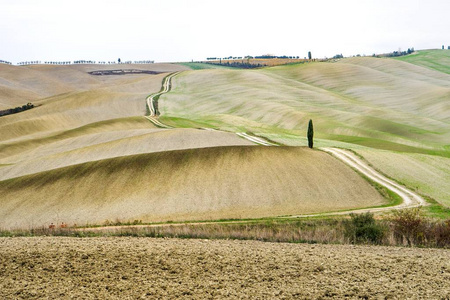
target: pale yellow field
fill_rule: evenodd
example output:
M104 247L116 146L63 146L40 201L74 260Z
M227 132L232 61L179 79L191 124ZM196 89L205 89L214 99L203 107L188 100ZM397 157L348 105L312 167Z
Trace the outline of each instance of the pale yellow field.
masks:
M39 226L60 222L71 224L102 223L107 220L113 221L117 218L123 221L138 219L145 221L193 220L229 218L253 218L348 209L358 207L382 205L386 202L378 192L356 173L346 165L323 152L306 148L241 146L197 149L128 156L82 164L7 180L0 182L1 199L0 228Z
M52 141L43 140L37 148L35 144L30 143L21 149L13 148L6 152L18 153L0 160L0 163L7 165L0 171L0 180L7 179L91 161L130 155L185 149L238 145L255 145L250 142L231 133L190 129L180 129L168 130L152 128L151 124L146 118L141 118L143 125L148 128L135 128L127 130L121 129L112 130L95 133L86 133L73 137L56 138Z
M138 79L153 77L148 75L112 76L91 76L87 72L98 70L133 69L138 69L162 72L171 72L188 69L182 66L170 64L114 65L67 65L69 66L50 65L13 66L2 64L0 66L0 109L12 108L15 105L21 105L52 96L58 95L64 93L77 92L99 88L107 86L112 87L117 85L121 88L128 86L128 91L132 91L133 86L132 82Z

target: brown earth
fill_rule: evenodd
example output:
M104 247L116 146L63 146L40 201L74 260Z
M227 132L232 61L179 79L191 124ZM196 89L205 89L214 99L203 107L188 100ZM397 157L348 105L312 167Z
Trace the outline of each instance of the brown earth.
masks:
M280 244L251 241L194 240L139 238L86 238L36 237L32 238L0 238L0 295L1 299L71 298L96 299L180 298L195 299L214 298L293 299L353 298L376 299L448 299L450 295L450 250L341 245Z
M64 222L70 225L100 224L118 219L124 221L141 220L145 222L255 218L327 212L382 205L389 203L377 190L348 166L324 152L302 147L275 147L231 146L159 152L110 158L0 181L0 228L31 228Z

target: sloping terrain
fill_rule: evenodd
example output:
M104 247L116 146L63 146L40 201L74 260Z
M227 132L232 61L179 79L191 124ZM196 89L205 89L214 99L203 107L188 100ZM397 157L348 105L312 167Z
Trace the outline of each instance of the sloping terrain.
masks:
M395 59L431 69L445 73L450 75L450 50L446 49L442 50L438 49L434 50L423 50L415 52L413 54L405 56L397 57Z
M311 63L254 70L204 70L184 72L173 79L173 87L172 92L161 97L160 106L164 120L170 125L183 125L183 119L188 119L204 126L210 126L235 131L246 130L261 134L270 134L276 140L290 134L303 136L309 119L314 121L316 136L320 138L391 150L435 154L449 156L448 145L450 138L450 75L423 67L391 59L361 58L342 59L334 63Z
M120 157L81 164L7 180L0 181L1 200L0 227L7 228L41 226L53 222L83 225L87 223L101 223L107 220L130 220L139 219L145 221L191 220L231 218L251 218L321 212L387 204L386 200L370 185L349 167L326 153L305 148L240 146L170 151Z
M0 64L0 109L4 109L9 108L14 105L25 104L28 102L33 102L40 99L65 93L83 91L98 88L98 87L123 85L131 87L130 83L139 78L147 78L149 77L136 75L128 76L91 76L88 72L99 70L132 69L137 69L161 72L170 72L187 69L189 69L179 65L167 64L117 65L86 65L82 64L78 65L40 65L16 66Z
M40 107L21 113L7 116L0 118L0 130L1 134L0 142L14 141L50 135L92 123L119 118L137 116L143 116L146 111L144 99L149 93L159 91L164 74L150 75L95 76L85 73L93 69L111 68L115 66L35 66L30 70L23 70L17 66L14 74L26 74L39 82L33 84L20 80L21 84L33 87L48 94L44 97L32 102ZM48 88L46 82L48 78L52 79L52 86L65 86L70 85L70 89L60 89L56 91ZM151 65L141 65L150 68ZM27 99L22 102L31 102ZM171 64L168 69L173 69ZM161 66L154 69L160 70ZM10 79L8 73L6 78Z
M65 133L51 138L47 138L35 143L31 142L25 142L21 150L18 142L15 147L5 148L5 153L12 152L16 154L0 160L5 165L0 171L0 180L21 176L91 161L130 155L185 149L237 145L253 145L252 143L231 133L190 129L183 129L165 130L154 128L148 120L135 117L133 121L134 128L124 129L123 127L118 129L106 131L91 133L85 131L72 137ZM119 124L123 126L126 122L122 119Z
M233 133L261 135L286 145L305 146L304 132L308 119L313 118L318 146L334 147L338 146L366 150L368 147L449 156L449 107L450 75L430 69L391 59L355 58L332 63L313 63L252 70L212 69L180 72L167 87L170 92L159 96L160 121L176 129L160 129L144 118L149 112L146 103L147 96L158 92L165 76L171 72L185 70L187 66L161 64L125 66L129 68L161 72L157 74L91 75L86 72L101 70L115 70L121 65L30 66L26 67L0 66L0 102L13 107L17 98L12 91L27 93L38 107L0 118L0 228L30 227L62 222L73 224L100 223L114 219L153 221L248 218L316 213L384 205L388 202L367 182L347 166L326 153L302 148L255 147L251 142ZM439 197L446 197L445 184L441 184ZM448 170L440 170L436 176L448 175ZM213 127L224 131L195 129Z

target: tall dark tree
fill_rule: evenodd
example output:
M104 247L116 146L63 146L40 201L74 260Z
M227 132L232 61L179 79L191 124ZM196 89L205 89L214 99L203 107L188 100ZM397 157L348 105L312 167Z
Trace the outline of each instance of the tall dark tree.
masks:
M313 147L313 138L314 134L313 123L311 119L309 121L307 134L308 142L308 147L312 149Z
M310 50L308 53L308 59L311 60L312 59L312 55Z

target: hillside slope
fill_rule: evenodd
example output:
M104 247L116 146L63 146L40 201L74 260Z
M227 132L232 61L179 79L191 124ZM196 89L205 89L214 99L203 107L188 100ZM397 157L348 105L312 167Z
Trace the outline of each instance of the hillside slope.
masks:
M437 50L423 50L415 52L411 55L403 56L395 58L395 59L417 65L421 66L441 72L448 74L450 74L450 50L446 49L446 50L435 49Z
M37 90L44 96L32 102L40 106L22 113L0 117L0 142L40 137L75 128L96 122L120 118L136 116L143 116L146 112L144 99L147 95L160 89L162 78L167 74L149 75L145 74L131 75L96 76L86 73L89 71L116 68L132 68L134 65L120 66L116 65L112 66L86 65L82 66L49 66L43 65L26 67L7 66L14 69L9 73L5 74L0 71L0 78L5 78L11 82L20 82L20 91ZM154 65L139 65L134 67L143 69L164 70L165 66L160 66ZM17 99L9 96L6 100L0 100L8 106L12 106ZM177 69L176 66L168 65L167 70ZM30 99L22 99L24 103L30 102ZM26 75L29 80L21 80ZM178 69L182 69L181 65Z
M121 65L42 65L16 66L0 64L0 110L46 98L64 93L85 91L107 86L113 87L122 85L139 78L148 78L148 75L106 76L93 76L87 73L91 71L102 70L131 69L149 70L160 72L171 72L189 69L180 65L166 64L149 64L135 65L131 64Z
M250 218L340 210L368 206L382 205L386 203L377 191L349 167L324 152L292 147L222 147L162 152L121 157L82 164L7 180L0 182L1 203L0 216L0 228L39 226L55 222L65 222L70 224L101 223L107 220L119 219L123 221L138 219L145 221L187 220L233 218Z
M184 72L174 78L173 91L161 97L160 109L165 121L173 125L183 125L180 120L189 119L204 125L235 131L252 131L263 135L269 133L274 140L288 136L303 136L309 119L314 119L317 137L383 149L444 155L449 157L450 123L450 75L407 63L390 59L370 58L352 58L333 63L313 63L269 68L257 70L204 70Z

